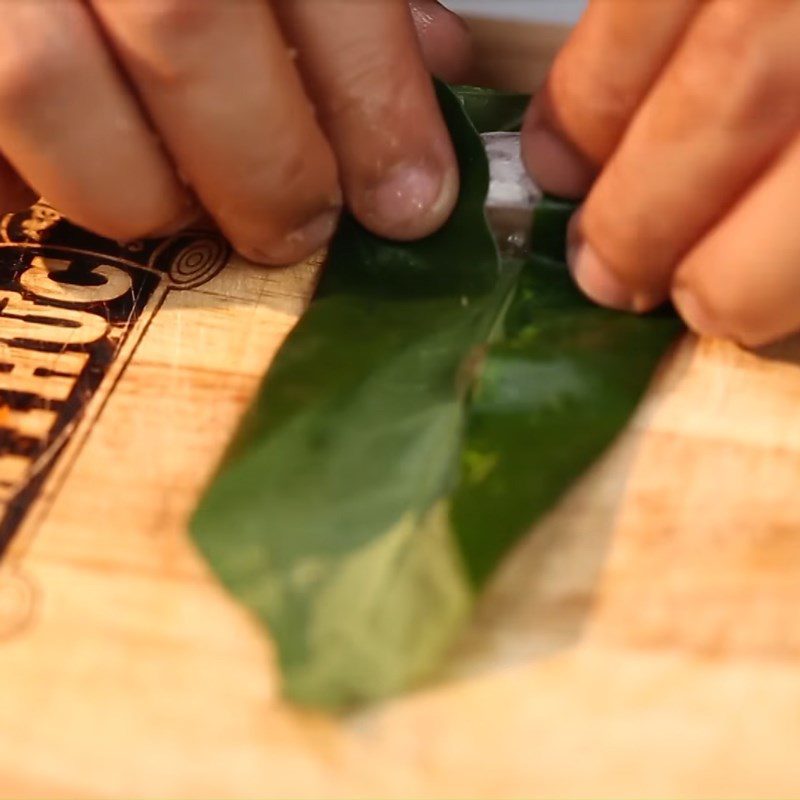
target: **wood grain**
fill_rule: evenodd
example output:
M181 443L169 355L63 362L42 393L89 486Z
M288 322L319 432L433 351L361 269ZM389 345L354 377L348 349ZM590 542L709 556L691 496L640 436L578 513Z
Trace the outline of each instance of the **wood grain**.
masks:
M317 262L271 273L234 258L223 272L200 288L167 294L96 421L75 451L65 455L0 568L0 796L5 798L510 797L779 797L800 795L800 491L800 344L790 343L758 356L724 343L686 338L665 363L643 406L619 442L507 560L445 672L426 690L346 719L331 719L290 708L278 697L270 644L241 609L219 589L187 538L186 520L251 395L313 287Z
M522 92L530 92L539 88L543 82L552 59L567 37L569 30L562 25L534 25L511 21L487 19L468 20L473 42L475 59L467 82Z

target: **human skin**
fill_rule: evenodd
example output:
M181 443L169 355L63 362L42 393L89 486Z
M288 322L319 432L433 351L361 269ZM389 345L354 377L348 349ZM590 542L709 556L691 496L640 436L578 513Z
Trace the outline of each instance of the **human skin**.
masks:
M178 230L201 211L210 214L240 253L262 264L291 264L321 247L333 234L343 202L374 232L397 239L417 239L437 229L449 216L458 193L457 166L429 76L429 69L455 79L468 54L467 33L459 19L429 0L325 0L15 0L4 5L0 49L0 211L14 210L41 194L71 220L102 235L124 241Z
M42 194L75 223L121 241L174 232L201 213L210 214L240 252L259 263L278 265L297 261L329 241L344 204L373 232L395 239L415 239L433 232L449 217L459 188L455 160L429 79L429 71L457 81L470 56L466 28L434 0L41 0L8 2L0 32L0 211L16 210ZM670 298L693 330L758 346L800 329L800 227L795 223L794 196L800 184L800 4L797 0L590 0L588 10L557 58L543 91L538 92L523 129L523 155L531 173L547 191L585 201L572 224L569 260L577 285L599 304L644 313Z
M544 91L537 96L524 127L523 155L544 189L586 201L572 224L569 261L577 283L589 297L607 306L643 313L670 298L691 328L699 333L733 339L747 346L763 345L800 329L800 234L795 207L800 180L800 3L792 0L594 0L554 64Z

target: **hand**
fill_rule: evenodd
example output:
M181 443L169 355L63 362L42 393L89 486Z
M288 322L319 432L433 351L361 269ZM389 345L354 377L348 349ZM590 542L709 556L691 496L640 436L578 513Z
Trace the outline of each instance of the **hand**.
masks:
M525 126L523 149L527 165L546 190L577 198L589 194L573 225L570 260L575 279L585 293L603 305L643 312L671 297L688 324L699 333L731 338L749 346L758 346L800 329L800 75L800 4L795 0L594 0L555 63L545 90L533 105Z
M176 231L197 214L198 200L243 255L272 265L293 262L313 252L331 237L344 199L363 224L379 234L399 239L416 238L436 230L449 215L458 191L457 170L447 131L440 116L422 52L426 52L431 66L452 76L466 56L465 32L455 17L431 0L413 3L423 47L420 51L407 0L48 0L15 0L4 5L0 39L0 184L0 211L16 210L40 193L74 222L114 239L127 240Z

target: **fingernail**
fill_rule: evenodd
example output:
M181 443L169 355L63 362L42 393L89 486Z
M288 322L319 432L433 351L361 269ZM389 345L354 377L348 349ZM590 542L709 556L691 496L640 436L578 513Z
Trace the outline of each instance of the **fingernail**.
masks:
M692 292L682 288L678 288L673 291L672 300L677 310L690 329L698 335L712 337L723 337L725 334L718 323Z
M566 198L579 199L586 196L596 177L596 170L578 150L549 126L538 111L532 110L525 125L523 153L526 165L539 185L549 192Z
M569 256L569 265L575 281L584 294L599 304L614 309L631 311L635 310L634 298L632 292L614 274L591 246L587 242L573 246Z
M274 265L284 265L296 263L312 254L328 243L335 231L339 221L340 209L331 209L323 212L307 224L291 232L278 242L251 252L245 253L254 260L263 263Z
M426 165L414 164L395 167L388 175L371 193L370 197L373 214L380 225L390 230L400 237L417 235L426 220L439 216L443 207L451 201L451 195L457 190L457 182L444 177L437 169Z
M578 286L589 298L606 307L638 313L644 313L658 306L664 299L660 296L635 290L618 278L614 271L586 240L582 230L583 206L571 218L567 233L567 262L574 279Z

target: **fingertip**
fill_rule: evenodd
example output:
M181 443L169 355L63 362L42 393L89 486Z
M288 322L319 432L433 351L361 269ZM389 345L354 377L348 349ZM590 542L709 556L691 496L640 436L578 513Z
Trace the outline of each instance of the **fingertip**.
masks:
M586 196L597 176L597 170L564 135L558 132L549 121L536 100L526 118L522 133L522 149L523 159L527 169L536 181L546 192L570 199L581 199Z
M718 337L724 335L720 325L704 304L699 299L695 293L687 287L679 286L672 293L672 301L679 314L691 331L700 336Z
M364 225L378 235L401 241L410 241L422 238L435 232L447 221L456 203L459 189L458 175L454 164L445 166L424 161L401 163L387 171L376 184L365 191L359 199L353 202L354 211Z
M692 332L703 337L729 340L744 348L753 349L774 343L789 334L796 326L779 308L771 309L771 313L766 314L757 307L753 307L751 300L732 285L725 288L710 291L702 286L702 282L695 281L682 276L672 292L672 301L678 313Z
M658 306L661 300L658 296L639 290L626 283L583 235L582 228L582 210L573 216L568 229L568 239L567 260L570 271L577 286L587 297L602 306L613 309L638 313L645 313Z
M337 228L341 213L341 208L327 209L299 227L275 240L254 244L247 242L234 242L234 247L243 257L257 264L274 267L287 266L298 263L311 256L329 243Z
M633 294L627 286L621 282L591 246L584 242L575 247L570 256L569 266L574 279L577 285L588 298L605 307L620 310L633 311L635 303Z
M423 63L407 0L362 3L349 0L332 0L324 5L312 2L283 4L285 21L300 49L314 56L305 58L303 70L319 110L319 118L336 155L347 205L363 226L378 235L395 240L417 240L435 231L445 222L454 208L458 192L458 165L428 70ZM428 9L435 15L446 12L434 4ZM330 27L330 14L336 14L337 25Z

